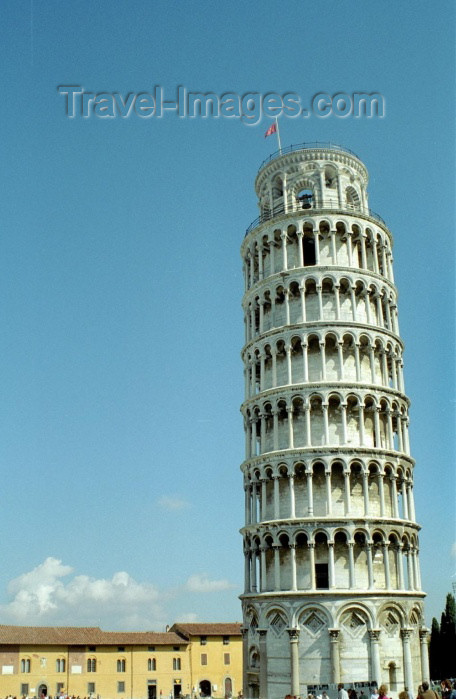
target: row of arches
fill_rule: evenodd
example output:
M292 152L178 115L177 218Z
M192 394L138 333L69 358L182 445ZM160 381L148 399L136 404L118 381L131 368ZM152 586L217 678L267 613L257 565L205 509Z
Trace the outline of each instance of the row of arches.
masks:
M257 637L258 629L264 629L273 628L277 622L276 617L278 613L284 624L284 629L301 629L313 619L314 614L321 623L321 629L328 630L334 630L341 629L349 616L354 613L359 615L363 622L369 630L382 630L387 634L391 634L391 626L428 633L424 623L424 617L422 604L415 602L409 603L389 600L379 604L361 603L350 601L341 604L336 607L327 607L323 604L304 601L296 607L289 607L275 600L264 603L255 604L247 599L243 604L243 617L244 621L243 632L253 638Z
M331 222L325 219L315 220L304 219L304 221L293 221L284 228L272 228L267 232L262 231L261 237L247 241L242 249L245 290L252 288L255 284L275 274L289 271L298 268L318 266L335 266L362 269L382 276L391 282L394 282L392 253L389 236L379 229L374 229L359 223L351 224L343 221Z
M367 468L356 458L347 465L336 458L328 464L317 458L307 463L298 460L291 469L281 462L277 465L265 464L262 468L255 466L245 474L245 517L246 525L286 519L322 517L360 517L391 518L415 521L415 511L411 468L395 467L388 462L382 467L380 463L370 462Z
M358 528L352 533L340 528L330 533L319 529L314 532L306 532L299 529L292 534L285 532L272 533L267 531L261 536L246 537L244 544L245 566L245 593L286 591L345 590L422 590L418 560L418 549L416 537L405 535L401 539L396 532L389 534L377 529L370 536L367 530Z
M345 276L335 278L325 275L320 278L314 277L303 279L291 279L286 285L281 282L263 290L253 298L247 298L244 302L244 317L246 341L251 341L258 336L275 328L299 323L328 322L362 323L386 330L399 335L399 329L396 296L391 289L363 279L351 279Z
M298 334L291 332L284 333L277 339L269 337L249 347L243 354L246 400L266 390L281 386L312 382L342 382L372 384L404 392L402 346L386 337L371 336L363 331L339 333L334 331L318 332L312 330Z
M244 420L246 459L273 451L320 446L333 446L362 447L380 449L410 453L408 429L408 406L405 400L389 396L339 391L326 393L314 392L309 395L302 392L289 396L282 394L270 396L260 402L244 404L242 409Z

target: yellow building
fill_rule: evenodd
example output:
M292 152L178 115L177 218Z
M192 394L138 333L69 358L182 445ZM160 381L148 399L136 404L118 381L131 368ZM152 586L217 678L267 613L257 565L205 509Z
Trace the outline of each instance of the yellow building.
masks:
M159 699L202 696L225 697L226 689L241 691L242 665L242 643L240 624L176 624L168 632L107 632L95 627L34 627L0 626L0 697L96 697L100 699ZM198 627L194 633L189 627ZM206 651L204 660L203 646Z
M196 696L235 697L242 691L242 646L241 623L175 623L170 630L189 642L190 663L192 682L192 689Z

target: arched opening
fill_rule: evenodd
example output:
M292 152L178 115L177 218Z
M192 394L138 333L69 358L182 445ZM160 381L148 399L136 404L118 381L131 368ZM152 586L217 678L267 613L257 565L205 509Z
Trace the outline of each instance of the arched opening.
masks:
M201 680L199 684L200 692L200 696L203 697L210 697L211 695L211 683L210 681L205 679L206 680Z
M298 208L306 209L310 209L312 206L313 197L313 193L311 189L306 189L300 190L297 196Z
M224 682L225 698L226 699L230 699L232 696L232 681L230 677L226 677Z
M46 684L42 684L39 686L38 693L38 697L41 699L44 697L47 697L48 691L47 685Z

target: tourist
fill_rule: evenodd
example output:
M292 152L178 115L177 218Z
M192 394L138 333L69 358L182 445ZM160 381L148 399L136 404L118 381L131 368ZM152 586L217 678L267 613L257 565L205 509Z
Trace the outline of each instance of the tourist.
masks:
M371 697L370 699L378 699L378 690L377 686L374 686L372 690Z
M344 684L343 683L339 683L338 686L338 699L349 699L348 693L347 692L344 688Z
M378 699L388 699L387 696L387 694L388 688L386 684L381 684L378 691Z
M433 690L429 688L429 684L427 681L423 681L421 687L421 691L418 695L418 699L440 699L440 698L437 693Z

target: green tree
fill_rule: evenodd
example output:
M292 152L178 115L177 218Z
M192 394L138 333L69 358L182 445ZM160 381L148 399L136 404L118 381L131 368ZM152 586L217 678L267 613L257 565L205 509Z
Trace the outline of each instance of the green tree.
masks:
M438 620L434 617L432 620L430 642L429 652L430 670L430 675L432 679L437 680L442 678L440 637L440 626Z
M446 598L446 603L445 610L442 614L440 628L440 645L442 664L441 668L442 678L452 678L456 676L456 603L453 595L449 593Z

